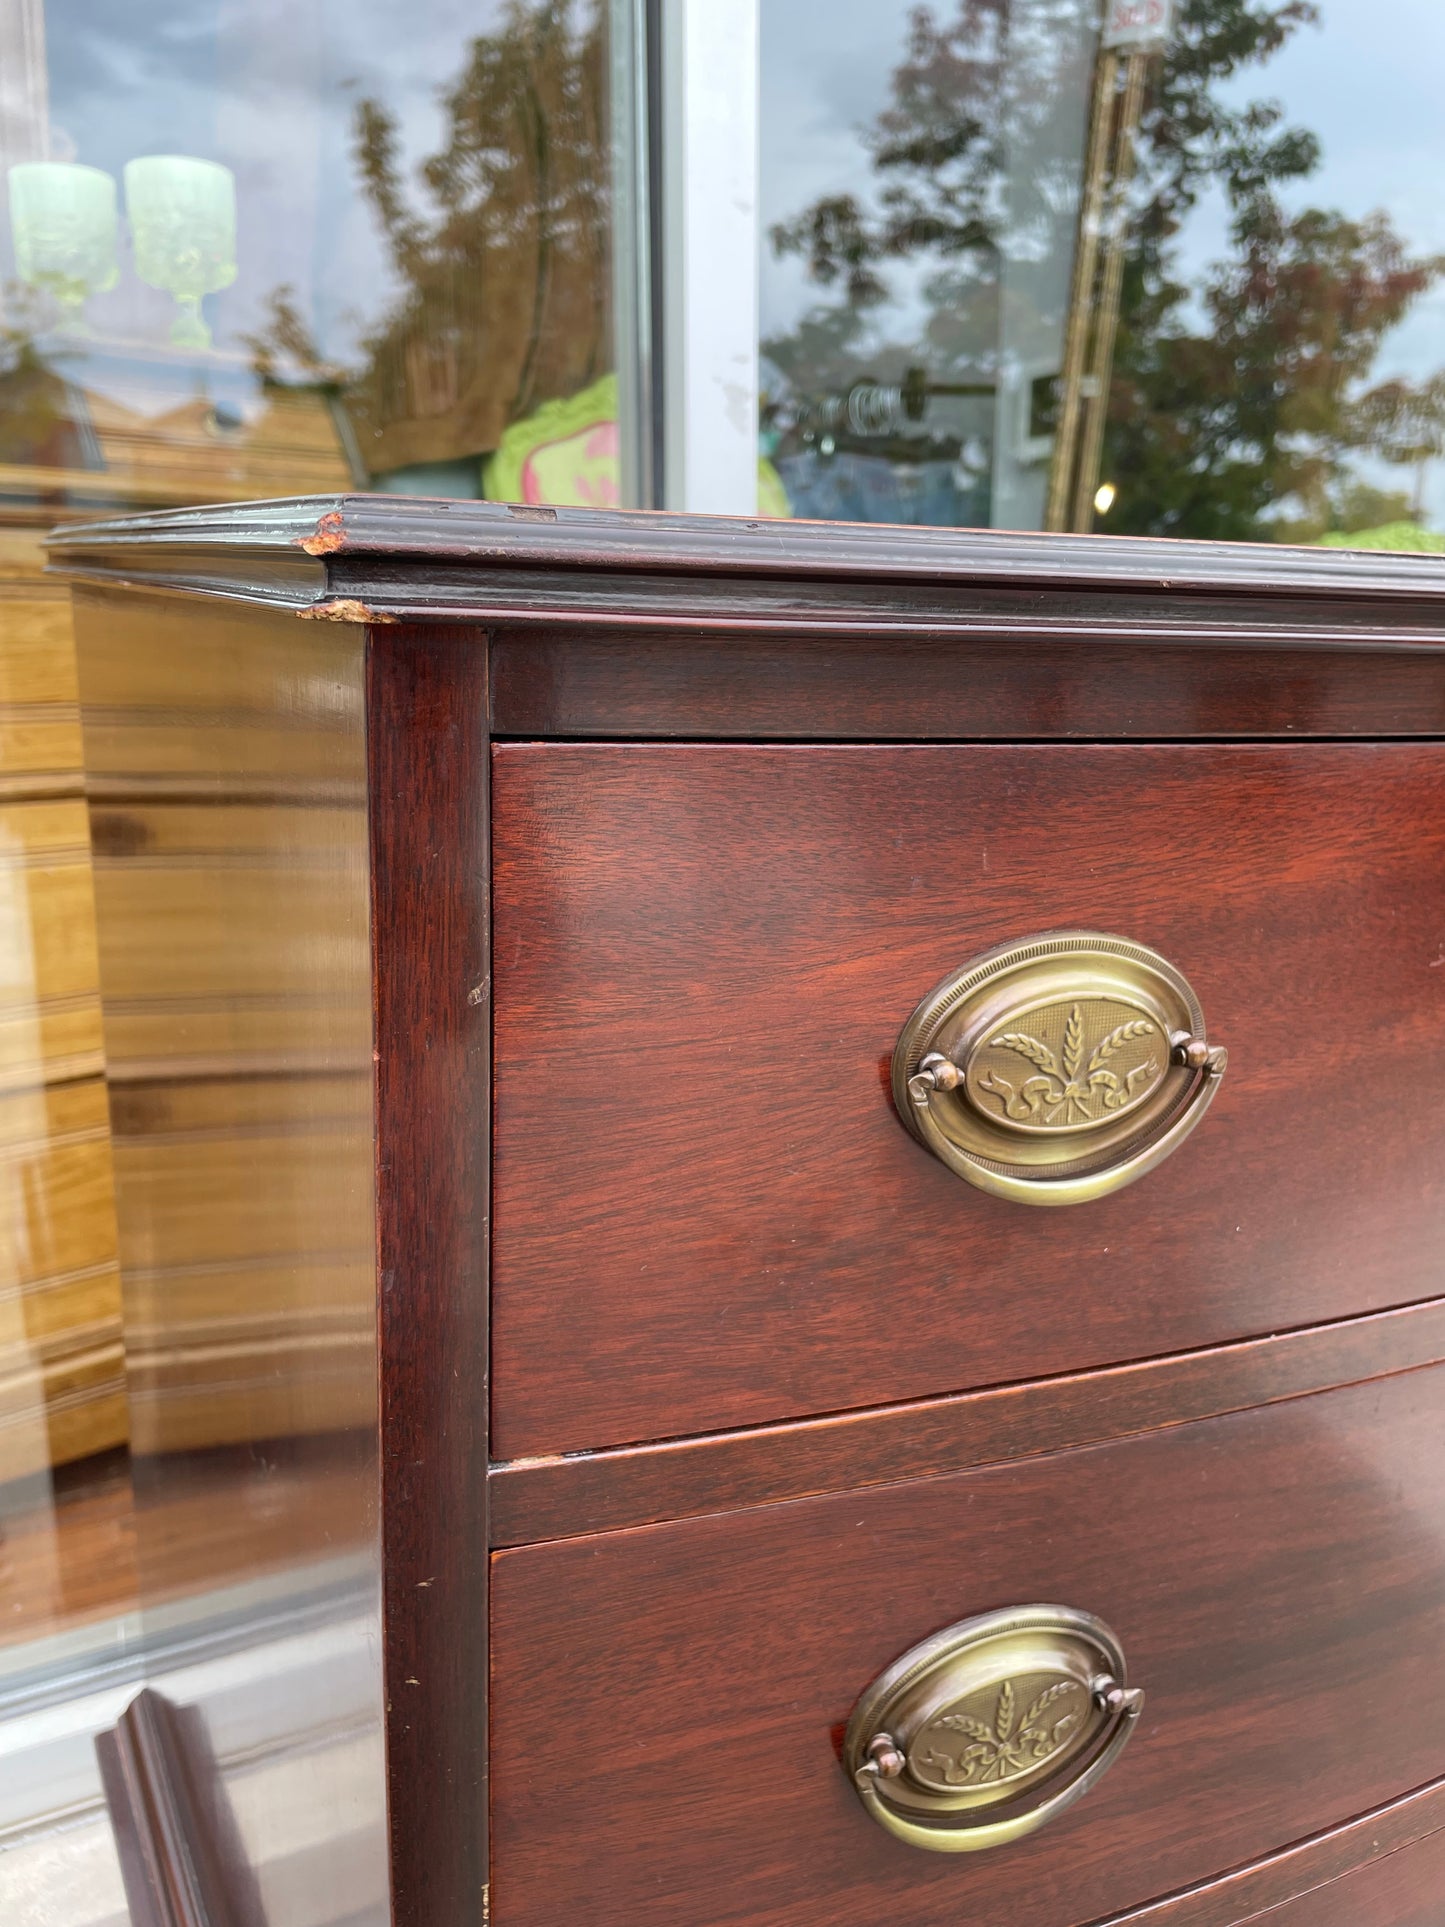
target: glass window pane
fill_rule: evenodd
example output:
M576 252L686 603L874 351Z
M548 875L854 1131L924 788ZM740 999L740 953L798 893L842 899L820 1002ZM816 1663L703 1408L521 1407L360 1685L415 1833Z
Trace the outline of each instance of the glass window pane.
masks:
M1445 20L1425 1L1113 0L1102 10L1090 0L844 0L830 11L826 45L802 0L762 0L762 440L791 513L896 522L1089 529L1211 538L1444 547L1445 361L1440 282L1445 221L1431 192L1434 126L1427 79L1445 52Z
M334 663L278 653L296 688L246 690L151 625L98 624L111 656L89 662L86 777L69 597L43 574L42 536L59 519L350 488L610 506L636 487L646 302L614 261L613 236L644 233L631 0L269 0L0 0L0 1845L26 1919L113 1922L125 1913L93 1747L147 1680L203 1714L274 1922L385 1916L376 1672L374 1254L369 1225L369 1001L354 979L366 956L357 691ZM208 760L231 753L235 731L276 770L277 795L231 794ZM290 931L295 981L252 981L245 928ZM613 278L627 296L618 369ZM102 1037L98 971L113 1022Z
M0 373L0 487L13 499L140 505L365 487L466 496L495 493L565 501L617 500L617 413L611 318L612 147L609 130L609 11L604 0L419 0L402 25L388 0L168 0L124 10L100 0L46 0L4 0L0 32L26 51L26 86L9 85L3 118L5 351Z

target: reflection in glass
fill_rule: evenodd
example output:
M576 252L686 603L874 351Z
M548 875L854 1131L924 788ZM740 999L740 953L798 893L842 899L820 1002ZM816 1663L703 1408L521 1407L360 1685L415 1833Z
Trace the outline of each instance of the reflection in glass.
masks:
M17 273L23 283L52 295L61 307L63 327L76 328L86 298L113 287L118 278L116 189L114 180L101 170L71 163L20 163L9 169L9 198Z
M565 500L599 500L598 456L551 458L558 410L615 375L611 301L614 150L608 103L612 12L607 0L419 0L401 33L387 0L323 0L300 14L283 0L158 0L156 7L122 13L102 0L48 0L25 140L0 113L0 159L53 186L42 225L22 197L0 243L0 312L0 438L32 476L0 477L0 495L83 510L365 487L479 496L505 436L532 438L532 480ZM95 261L61 259L57 208L101 223L76 183L111 196L110 252L95 238ZM86 306L88 338L56 332L28 286ZM126 222L116 245L112 182L124 178ZM45 432L34 430L36 396L48 411ZM171 153L148 153L162 127ZM35 170L35 150L57 157Z
M181 156L161 155L130 160L124 170L126 205L137 272L148 285L172 294L180 311L170 330L170 341L180 347L207 348L213 339L200 310L203 297L230 286L237 275L235 185L231 170L218 164Z
M1444 546L1445 498L1435 461L1445 441L1440 284L1445 217L1413 184L1436 171L1434 111L1416 76L1445 54L1445 17L1415 0L1240 3L1222 0L1098 8L1091 0L942 0L934 5L844 0L830 13L827 51L802 0L763 0L763 438L797 515L1250 539Z
M390 0L151 0L0 0L0 170L12 183L0 220L0 1012L0 1827L7 1874L72 1927L125 1917L91 1738L149 1681L203 1719L273 1927L386 1918L376 1634L374 1250L370 1232L370 1054L357 666L338 633L205 652L155 614L134 627L102 610L88 674L101 685L87 768L96 848L88 840L71 611L63 585L43 574L43 531L68 516L358 488L604 502L618 498L622 441L611 305L614 154L608 94L613 20L633 11L601 0L417 0L402 22ZM102 1051L92 876L102 897L108 1028Z

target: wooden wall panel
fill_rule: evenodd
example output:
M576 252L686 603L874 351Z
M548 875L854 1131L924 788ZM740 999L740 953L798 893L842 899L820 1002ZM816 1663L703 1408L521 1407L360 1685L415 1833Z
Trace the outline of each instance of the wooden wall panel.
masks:
M0 530L0 1188L0 1481L29 1475L123 1444L128 1431L90 858L69 595L63 584L43 579L39 531Z
M76 609L82 703L97 782L99 953L111 1095L136 1521L136 1578L143 1615L175 1641L235 1625L240 1664L192 1671L185 1687L227 1784L246 1805L245 1845L261 1861L290 1852L300 1830L342 1841L356 1909L383 1916L386 1893L371 983L361 630L256 612L201 613L170 599L84 596ZM257 1753L295 1768L255 1775ZM243 777L253 747L259 777Z
M0 495L18 499L0 517L0 650L0 1093L89 1079L103 1106L104 1059L99 1008L92 885L71 601L67 584L45 576L44 513L29 504L43 478L31 469L0 468ZM123 1443L128 1435L114 1232L78 1287L70 1280L0 1273L0 1479ZM244 435L219 444L206 408L167 417L162 432L103 403L98 426L106 489L150 502L287 492L299 485L336 486L347 479L331 418L319 398L277 396ZM68 1151L49 1156L34 1139L24 1159L28 1189L24 1210L5 1229L11 1249L35 1219L70 1208L64 1189L45 1199L51 1172L67 1171L57 1184L74 1186ZM156 926L148 961L174 956L169 939L195 936L167 878L160 877L150 910ZM240 886L217 915L232 935L256 927L256 905ZM156 664L152 715L169 702L168 667ZM167 1011L160 1025L172 1054L187 1012ZM97 477L49 477L94 493ZM97 1212L87 1208L85 1239L95 1236ZM175 733L159 729L154 739L171 744ZM283 729L278 737L288 750L298 745Z
M369 1214L357 1208L356 1175L371 1163L371 1093L369 1076L325 1077L309 1076L121 1082L113 1090L117 1197L133 1448L147 1454L362 1427L374 1420L374 1253Z
M0 798L81 793L82 757L73 638L68 590L63 583L43 577L45 559L40 528L0 528Z
M0 803L0 1090L73 1079L100 1077L103 1067L89 839L84 800L78 797Z
M216 607L199 614L181 603L80 597L86 740L97 791L92 813L134 1448L147 1455L368 1427L375 1419L375 1254L371 1212L372 1075L359 632Z

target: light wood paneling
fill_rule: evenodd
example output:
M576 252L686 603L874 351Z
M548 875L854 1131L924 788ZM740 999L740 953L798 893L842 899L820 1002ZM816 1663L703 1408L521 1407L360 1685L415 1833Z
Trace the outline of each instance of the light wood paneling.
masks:
M123 1443L127 1435L122 1328L109 1128L104 1082L98 1078L0 1094L0 1480L22 1477Z
M139 1452L176 1451L249 1439L305 1435L364 1424L373 1413L374 1261L369 1214L355 1210L353 1175L370 1161L371 1099L369 1075L346 1077L269 1077L119 1084L114 1092L115 1142L133 1444Z
M79 797L0 804L0 1090L23 1088L40 1082L99 1077L104 1069L100 1019L91 870L85 804Z
M75 656L69 596L62 584L44 579L40 528L0 529L0 1481L23 1478L123 1444L128 1436L121 1312L87 813L84 800Z
M371 1214L372 1070L358 635L335 625L298 624L212 603L201 620L186 604L84 594L80 600L86 731L118 1205L133 1448L143 1456L361 1427L374 1420L375 1255Z
M237 432L219 428L209 402L197 399L152 419L101 396L90 399L102 469L71 472L0 465L0 654L0 1139L0 1480L124 1443L128 1430L121 1304L105 1094L92 871L71 602L67 585L45 576L44 531L60 493L139 506L253 497L346 486L348 476L332 416L322 396L274 394L260 417ZM251 960L247 936L278 913L305 929L314 894L301 879L281 905L243 824L225 869L204 871L196 859L206 840L194 823L171 824L163 812L139 823L122 813L108 828L133 863L116 950L131 957L133 1000L118 1011L122 1050L134 1063L187 1059L225 1071L312 1049L320 999L307 996L299 967L296 1010L278 1009L275 996L223 1009ZM182 676L176 653L136 651L115 658L108 698L125 714L125 751L162 776L181 731L154 725L171 710ZM208 1391L176 1424L186 1438L243 1436L257 1409L244 1380L275 1376L229 1322L197 1317L186 1329L219 1360ZM258 731L247 718L256 680L249 669L227 690L232 665L205 657L234 720L239 762L262 747L261 765L285 780L314 766L314 738L271 717ZM149 1358L136 1376L141 1399L165 1406L165 1370ZM202 967L199 981L178 985L188 945ZM197 772L184 756L168 772L184 781ZM284 1418L290 1394L266 1408Z
M188 403L155 421L96 400L96 432L105 470L66 475L0 467L0 496L14 499L0 538L0 1108L13 1095L16 1115L0 1132L0 1481L124 1443L127 1409L92 884L71 600L66 585L44 575L44 512L37 491L63 485L140 505L347 487L347 470L324 398L280 393L242 434L219 433L209 403ZM225 850L211 861L214 828L161 810L108 818L109 855L128 858L113 954L119 959L119 1048L133 1070L186 1058L189 1067L223 1071L315 1059L330 1003L307 984L314 957L316 881L299 873L279 882L245 813L223 826ZM160 1434L185 1440L242 1438L260 1421L290 1431L298 1395L276 1357L276 1334L250 1344L248 1320L221 1314L219 1293L233 1293L233 1305L268 1304L268 1287L251 1281L236 1209L217 1218L243 1271L204 1286L166 1246L137 1265L143 1356L133 1386ZM207 759L173 722L178 701L229 714L236 763L288 781L315 770L316 737L276 714L256 726L255 672L201 651L209 686L198 688L173 649L140 649L116 658L111 689L132 767L194 782ZM332 1378L346 1379L348 1335L314 1331L295 1336L314 1368L312 1428L348 1419ZM209 1198L207 1169L224 1135L198 1138L186 1152L150 1143L132 1180L144 1190L166 1169ZM251 998L258 946L278 920L295 929L295 978ZM154 1311L154 1280L183 1278L191 1306L162 1340ZM195 1398L170 1393L176 1347L207 1362ZM289 1120L281 1103L266 1184L283 1182ZM101 756L115 739L102 703L95 726ZM88 1115L83 1132L72 1124L75 1105Z

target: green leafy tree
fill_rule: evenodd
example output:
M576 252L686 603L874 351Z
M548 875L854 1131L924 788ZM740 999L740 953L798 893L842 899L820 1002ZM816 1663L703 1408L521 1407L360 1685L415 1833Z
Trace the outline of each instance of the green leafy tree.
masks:
M1138 138L1103 470L1119 489L1110 530L1212 537L1315 536L1362 506L1351 458L1363 452L1418 465L1445 439L1445 391L1441 382L1368 384L1380 345L1445 265L1412 253L1383 213L1357 218L1315 207L1289 214L1284 198L1319 165L1319 140L1270 99L1239 101L1235 77L1262 65L1318 16L1312 0L1183 0L1170 46L1152 62ZM864 136L878 190L871 197L827 196L771 234L776 250L801 256L819 286L838 289L854 314L878 311L889 297L888 263L924 257L934 262L923 348L936 352L961 333L957 320L990 277L990 251L1072 250L1077 195L1055 168L1027 181L1006 178L1004 138L1054 112L1063 86L1080 84L1068 62L1085 14L1074 0L1028 10L1028 32L1013 41L1006 0L963 0L948 20L927 5L915 8L887 106ZM1222 193L1229 213L1229 253L1190 286L1180 262L1182 232L1207 193ZM768 348L783 368L803 362L804 330ZM818 338L826 316L814 314L803 326Z
M1112 531L1248 539L1279 535L1312 540L1360 503L1350 457L1365 451L1390 457L1382 400L1366 384L1382 342L1442 269L1439 259L1413 256L1384 213L1355 220L1332 210L1284 211L1281 193L1317 167L1320 147L1312 132L1288 125L1279 102L1222 103L1223 83L1266 60L1318 14L1306 0L1263 6L1247 0L1185 0L1170 48L1154 66L1140 129L1138 187L1134 195L1106 437L1105 471L1121 490L1108 524ZM1202 194L1222 190L1230 214L1230 253L1190 289L1177 268L1179 234ZM1389 384L1403 419L1407 384Z
M1089 0L1040 0L1028 10L1026 26L1013 18L1009 0L960 0L955 16L942 21L928 5L912 9L903 57L891 75L889 102L862 138L878 186L874 196L826 195L793 219L774 225L769 237L777 253L801 256L817 285L841 292L843 310L862 316L889 300L888 264L925 259L932 269L923 291L929 310L920 342L900 342L874 359L902 366L924 353L935 375L997 359L991 348L981 356L978 344L996 330L999 245L1042 253L1072 246L1072 168L1062 159L1010 177L1005 163L1009 146L1027 145L1055 114L1060 94L1081 83ZM803 322L799 336L825 331L841 342L846 332L826 307ZM765 344L781 367L800 360L796 344L782 339Z
M505 426L550 398L575 392L610 366L607 248L610 180L605 110L605 10L593 0L512 0L498 31L475 38L457 81L444 97L447 140L420 168L421 207L406 193L396 125L379 101L363 101L357 111L355 151L361 178L404 292L366 344L368 360L354 398L365 438L383 447L376 468L494 448Z
M496 30L473 38L456 79L443 93L444 140L418 167L408 166L396 118L381 99L364 99L355 110L353 153L362 188L389 256L396 290L362 344L361 365L347 372L325 370L290 289L282 286L270 296L266 326L248 343L263 379L285 369L341 381L359 447L370 472L458 459L495 448L505 428L547 400L576 392L611 367L608 252L610 176L606 115L606 10L599 0L510 0Z

